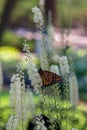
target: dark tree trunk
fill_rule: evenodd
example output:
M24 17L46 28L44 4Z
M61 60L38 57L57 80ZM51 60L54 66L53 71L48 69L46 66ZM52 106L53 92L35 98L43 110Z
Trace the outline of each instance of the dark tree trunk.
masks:
M7 0L5 6L4 5L4 10L1 17L0 30L0 42L2 38L2 36L4 31L7 26L9 18L11 14L12 10L14 6L17 1L18 0Z
M48 22L49 12L50 11L51 11L52 21L53 24L55 24L56 12L56 8L55 3L56 5L56 0L45 0L45 10L46 22Z

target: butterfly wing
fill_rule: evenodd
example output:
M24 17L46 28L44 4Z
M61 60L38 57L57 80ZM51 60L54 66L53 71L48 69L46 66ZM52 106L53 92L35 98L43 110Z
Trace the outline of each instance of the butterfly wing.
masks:
M51 74L48 72L44 70L43 70L41 74L40 72L40 74L42 81L43 86L46 86L44 87L51 85L52 83L52 74Z
M38 71L41 77L43 86L47 87L48 86L52 84L58 83L61 84L62 82L62 78L58 75L55 74L55 73L48 71L40 69L39 71Z

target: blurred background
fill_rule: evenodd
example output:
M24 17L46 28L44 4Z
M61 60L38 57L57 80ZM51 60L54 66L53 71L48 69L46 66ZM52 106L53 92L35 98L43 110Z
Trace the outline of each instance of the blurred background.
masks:
M54 31L54 40L53 44L56 51L60 51L62 47L66 47L66 42L61 43L61 33L66 34L65 38L67 39L68 37L68 44L67 46L71 46L67 54L72 57L73 61L73 63L77 78L79 86L79 94L82 113L81 119L84 119L84 123L81 127L82 130L87 130L87 117L86 119L87 113L87 0L52 0L21 0L0 0L0 62L2 67L3 83L3 91L1 94L2 97L8 97L8 92L10 81L11 76L16 72L16 66L20 61L24 62L23 44L25 39L26 39L28 44L29 44L32 54L35 59L35 63L39 66L39 60L37 55L38 53L38 48L37 44L38 40L38 34L37 29L33 21L33 17L31 9L32 7L37 6L41 8L45 17L46 22L46 26L49 26L49 24L53 27ZM49 9L51 13L51 17L49 19ZM6 121L7 120L3 118L4 123L2 122L3 125ZM27 76L26 78L26 84L27 82ZM6 103L4 103L5 107ZM8 118L8 113L7 116Z

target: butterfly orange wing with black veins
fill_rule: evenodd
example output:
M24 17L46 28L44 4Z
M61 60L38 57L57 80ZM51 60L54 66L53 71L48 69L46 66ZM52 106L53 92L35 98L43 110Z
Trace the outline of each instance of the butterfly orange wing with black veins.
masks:
M62 80L61 76L58 75L52 72L46 70L42 70L41 67L38 71L42 80L42 84L45 88L46 87L53 84L58 83L61 85L62 85Z

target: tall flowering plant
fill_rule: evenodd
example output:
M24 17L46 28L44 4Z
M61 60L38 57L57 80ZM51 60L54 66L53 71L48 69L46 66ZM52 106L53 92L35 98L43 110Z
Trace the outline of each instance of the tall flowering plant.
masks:
M25 130L26 126L26 121L27 123L28 119L29 112L33 112L34 111L30 109L33 108L34 110L34 106L32 103L29 108L28 106L29 104L27 102L27 98L30 98L33 103L33 97L32 92L31 92L27 90L27 92L26 94L25 87L24 75L23 71L22 66L20 63L17 67L17 72L15 75L14 73L11 79L10 90L10 103L11 111L11 115L6 126L6 130Z
M30 100L28 101L33 102L26 105L26 94L24 78L24 75L21 64L17 68L17 73L13 75L12 80L11 78L10 93L10 105L12 109L12 113L7 124L6 129L9 130L19 130L19 129L23 130L27 129L25 125L28 118L30 109L32 108L31 113L33 114L31 114L34 118L30 125L33 124L32 129L37 130L75 130L73 129L77 130L78 129L74 128L75 124L71 121L72 118L74 122L74 117L76 105L78 104L78 86L75 74L71 72L69 63L68 58L67 56L58 56L57 64L55 65L50 62L51 57L49 56L48 55L48 51L46 47L47 42L47 35L45 35L44 30L44 19L42 13L38 7L35 7L31 9L34 14L34 21L39 29L39 31L41 35L41 47L40 64L40 68L38 71L37 67L33 61L33 59L28 46L25 41L23 50L25 51L25 55L26 67L29 78L34 89L34 91L38 96L39 100L40 100L38 105L36 106L35 105L33 101L33 96L30 91L29 96ZM38 111L35 111L35 108L38 106ZM28 130L30 130L31 129L29 126Z
M47 37L43 32L44 23L45 23L42 15L41 15L41 11L36 7L34 8L33 7L32 11L34 14L34 21L39 29L42 32L41 42L42 40L41 49L42 50L40 60L42 57L41 63L40 61L42 70L47 70L58 74L63 78L63 82L62 87L58 84L54 83L53 85L49 85L48 87L44 87L44 88L41 94L42 96L43 103L43 107L47 110L47 115L50 119L51 125L51 129L55 127L53 122L56 120L56 124L58 124L60 129L64 129L63 128L67 130L72 128L74 125L74 123L72 127L72 123L71 121L71 126L69 126L69 119L71 115L70 113L72 112L74 114L72 110L69 108L72 108L72 106L76 106L77 103L78 105L78 87L76 78L72 71L70 70L70 66L68 61L68 57L66 56L64 56L60 57L59 55L58 61L57 61L59 65L57 67L53 65L50 66L50 62L49 59L52 59L48 57L48 54L46 46L47 43L46 42ZM39 13L41 16L38 20L37 20ZM42 80L42 82L45 82L43 79ZM36 8L37 8L38 11L36 11ZM44 50L43 48L44 45ZM40 24L39 22L40 20ZM73 116L74 118L74 115Z

